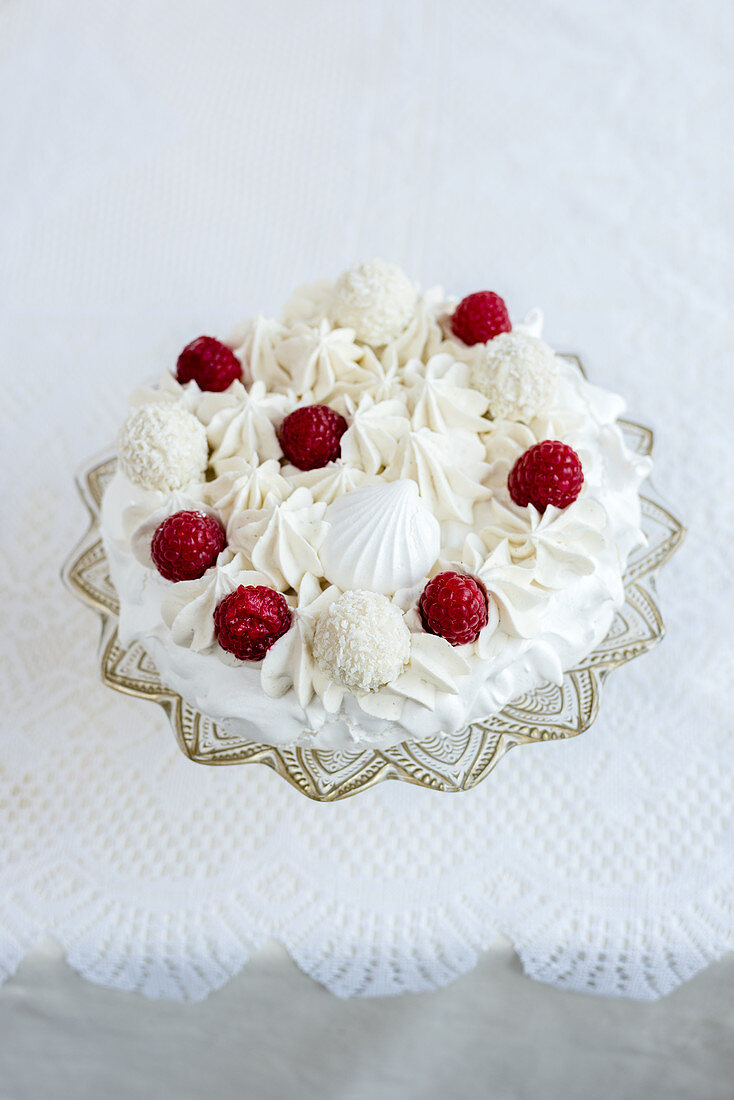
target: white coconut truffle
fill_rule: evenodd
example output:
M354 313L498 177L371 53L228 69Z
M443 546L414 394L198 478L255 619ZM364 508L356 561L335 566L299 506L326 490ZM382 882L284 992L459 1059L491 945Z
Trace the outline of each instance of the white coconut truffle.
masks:
M497 336L487 343L486 350L475 361L472 368L471 385L489 398L489 413L494 418L528 423L537 415L547 409L553 404L558 388L558 365L552 350L542 339L520 332L512 331Z
M313 642L313 652L316 662L329 677L353 691L372 692L394 680L402 673L410 658L411 636L399 608L383 595L368 591L346 591L324 611L317 622Z
M337 325L354 329L357 339L376 346L385 345L400 335L408 325L415 314L417 299L417 288L398 266L378 259L354 267L343 273L334 285L330 309L331 318Z
M163 403L153 403L134 409L127 417L118 434L117 447L120 466L130 480L146 489L173 491L203 479L208 461L208 448L206 430L197 418L179 405Z

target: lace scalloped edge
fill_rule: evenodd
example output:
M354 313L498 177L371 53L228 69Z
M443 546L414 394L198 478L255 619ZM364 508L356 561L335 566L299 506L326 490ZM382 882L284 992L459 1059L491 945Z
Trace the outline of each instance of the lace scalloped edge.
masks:
M725 881L719 881L694 902L642 912L618 925L600 910L549 902L528 892L523 893L523 919L509 926L501 904L488 904L481 891L422 909L378 912L309 899L309 892L287 901L291 915L267 924L257 918L258 899L234 892L223 902L170 912L83 886L74 895L59 889L52 903L33 893L32 885L14 890L0 906L0 983L12 975L28 952L47 934L58 940L69 965L85 980L114 989L137 992L149 998L197 1002L223 986L243 969L251 954L269 939L281 943L301 970L338 997L386 996L439 989L473 969L481 955L502 934L511 941L527 976L566 990L646 1000L664 996L734 948L729 898L734 894L734 870ZM28 914L46 911L45 919Z

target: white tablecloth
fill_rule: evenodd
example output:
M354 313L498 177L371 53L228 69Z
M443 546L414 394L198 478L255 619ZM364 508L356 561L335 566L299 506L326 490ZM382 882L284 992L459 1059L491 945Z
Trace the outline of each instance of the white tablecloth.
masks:
M528 973L567 988L654 998L688 978L734 945L731 725L731 499L732 332L731 50L734 25L729 4L485 3L252 3L12 3L0 8L0 281L1 428L9 480L4 496L2 845L0 856L0 974L9 975L43 934L53 933L74 967L95 982L156 996L198 999L227 982L261 943L276 937L305 971L342 995L430 989L469 971L501 931L511 939ZM180 346L202 331L225 335L233 323L255 312L275 312L292 287L374 254L397 261L425 284L440 282L457 295L488 285L504 294L516 315L540 304L553 345L581 353L594 379L627 395L632 416L656 427L656 481L691 528L687 543L662 576L661 597L670 632L665 644L611 679L597 724L580 739L516 751L474 792L450 798L389 784L340 806L311 806L265 769L196 769L180 756L160 711L106 691L97 680L94 620L60 588L57 570L85 523L71 480L74 467L113 438L131 387L173 363Z
M432 1100L478 1100L587 1100L594 1096L632 1100L731 1100L734 1071L734 1007L731 996L734 955L717 962L671 995L652 1004L577 995L527 981L509 944L501 942L483 956L475 969L441 991L392 998L337 1000L297 970L283 950L267 944L222 991L197 1006L149 1000L86 983L68 968L53 941L43 941L0 992L0 1095L5 1100L148 1100L199 1100L207 1095L222 1100Z

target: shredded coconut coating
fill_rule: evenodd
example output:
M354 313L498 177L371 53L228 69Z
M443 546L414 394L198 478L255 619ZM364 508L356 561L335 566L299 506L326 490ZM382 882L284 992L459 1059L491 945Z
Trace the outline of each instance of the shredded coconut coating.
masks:
M383 595L367 591L346 591L319 618L314 635L313 646L314 657L321 669L331 678L353 691L372 692L389 683L402 673L410 659L411 637L399 608Z
M485 352L473 364L471 381L473 386L489 399L489 411L492 418L529 423L533 418L553 404L558 386L558 368L553 351L542 339L519 332L501 333L487 343Z
M123 471L131 481L147 489L166 491L181 489L192 482L203 480L208 460L208 448L206 430L196 417L177 404L152 403L133 410L127 417L120 430L117 442L118 458Z
M406 328L414 316L417 302L417 288L398 266L379 260L373 260L350 269L339 277L333 289L331 308L331 319L339 326L353 329L358 339L375 346L382 346L399 336Z

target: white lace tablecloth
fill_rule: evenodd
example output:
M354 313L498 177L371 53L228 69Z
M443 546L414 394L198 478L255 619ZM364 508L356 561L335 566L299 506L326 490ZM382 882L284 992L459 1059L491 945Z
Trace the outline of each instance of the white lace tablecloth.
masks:
M732 698L732 343L732 14L725 0L705 4L457 3L162 3L7 3L0 8L0 350L3 465L0 820L0 974L7 977L44 933L52 933L75 968L92 981L157 997L199 999L228 981L267 938L277 938L305 971L340 996L397 993L441 986L469 969L500 931L511 939L528 974L566 988L650 999L665 993L734 946ZM161 710L103 688L97 673L97 620L61 587L58 568L86 524L71 478L76 465L111 441L131 387L173 363L179 347L202 331L220 333L255 311L275 311L293 286L374 254L395 260L427 285L441 281L458 295L487 285L505 294L516 314L541 304L552 344L581 354L593 379L628 396L631 416L656 428L656 482L690 528L687 542L663 573L659 590L670 634L662 646L611 677L597 723L582 738L515 750L477 790L451 797L390 783L334 806L310 803L264 767L204 769L182 758Z

